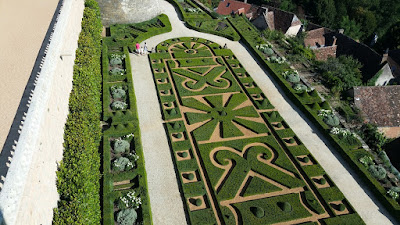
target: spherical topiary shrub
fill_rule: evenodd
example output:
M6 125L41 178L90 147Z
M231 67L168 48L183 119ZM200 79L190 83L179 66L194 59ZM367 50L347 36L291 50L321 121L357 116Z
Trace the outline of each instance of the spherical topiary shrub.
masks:
M344 211L346 208L344 204L342 203L340 203L338 208L340 212L341 211Z
M183 152L179 153L180 156L184 158L185 158L189 155L188 154L187 152Z
M265 48L263 52L265 53L263 54L266 54L268 56L272 56L274 53L273 49L269 48Z
M340 121L339 122L339 118L335 115L327 115L327 116L323 118L323 121L328 125L334 127L334 126L338 126Z
M117 222L121 225L130 225L135 224L135 223L137 219L137 213L134 209L130 208L122 210L117 214Z
M173 125L173 129L176 130L180 128L182 126L177 122L176 121Z
M292 83L296 83L300 82L300 78L298 74L296 73L291 73L286 76L286 80Z
M265 210L263 208L259 207L250 207L250 210L253 214L255 216L258 218L261 218L265 216Z
M226 116L228 114L224 111L221 111L220 114L222 116Z
M114 170L119 171L124 171L126 167L130 161L128 158L124 157L121 157L114 160L113 166Z
M165 81L165 78L161 78L160 81L162 83L166 82Z
M287 141L291 144L294 144L295 142L296 141L292 138L291 138Z
M284 127L283 126L282 123L277 123L277 127L280 128Z
M179 139L182 138L182 133L179 133L175 134L175 137Z
M201 206L202 202L203 201L199 198L195 200L195 205L197 206Z
M126 95L126 91L121 88L116 88L112 90L112 97L115 99L123 99Z
M308 158L307 156L302 159L304 163L306 163L310 162L309 156Z
M189 174L185 174L188 175L185 177L189 180L193 180L194 178L194 174L190 173Z
M321 178L319 181L319 182L321 185L325 185L326 183L327 182L325 178Z
M129 150L130 145L128 141L124 140L116 140L114 143L114 144L113 148L115 153L122 153L128 150Z
M286 202L278 202L277 204L280 209L285 212L290 212L292 211L292 207L290 203Z

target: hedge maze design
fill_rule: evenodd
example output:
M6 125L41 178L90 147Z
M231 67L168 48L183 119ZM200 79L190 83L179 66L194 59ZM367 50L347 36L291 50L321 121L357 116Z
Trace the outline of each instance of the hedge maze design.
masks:
M182 197L189 220L193 224L332 224L339 221L343 224L350 223L364 224L361 219L327 175L282 118L230 50L221 48L218 44L203 39L186 37L168 40L158 44L156 53L149 54L161 108L182 193Z

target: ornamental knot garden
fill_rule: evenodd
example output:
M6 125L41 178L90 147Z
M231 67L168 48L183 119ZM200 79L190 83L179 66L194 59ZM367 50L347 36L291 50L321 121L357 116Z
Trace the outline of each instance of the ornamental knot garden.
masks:
M290 128L254 81L229 49L223 49L220 45L204 39L186 37L167 40L158 45L155 52L149 55L165 127L170 145L183 200L188 218L193 224L280 224L333 222L346 218L362 222L357 213L325 172Z

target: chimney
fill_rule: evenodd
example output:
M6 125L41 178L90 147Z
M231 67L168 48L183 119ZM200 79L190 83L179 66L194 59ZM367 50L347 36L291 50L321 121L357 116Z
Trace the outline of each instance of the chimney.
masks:
M388 56L389 48L387 48L384 54L383 53L381 64L386 62L388 58Z
M333 42L332 46L335 46L336 44L337 39L334 35L333 38Z
M338 32L339 34L343 34L344 33L344 29L339 29Z
M244 0L244 3L247 3L247 0Z

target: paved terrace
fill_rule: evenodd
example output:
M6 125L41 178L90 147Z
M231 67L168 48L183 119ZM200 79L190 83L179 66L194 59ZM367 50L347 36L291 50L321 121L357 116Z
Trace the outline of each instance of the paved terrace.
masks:
M327 145L327 141L317 129L295 105L291 103L276 83L272 80L267 72L261 68L243 44L231 41L225 38L188 29L180 19L174 7L166 1L160 1L160 7L163 13L168 15L173 28L171 32L153 37L145 41L150 49L165 40L178 37L187 36L199 37L211 40L221 45L227 44L247 71L266 95L271 102L310 151L323 167L366 223L383 225L395 223L394 220L378 201L374 198L372 193L362 187L361 182L357 177L353 177L353 173L350 168L345 162L334 150L332 146ZM135 91L137 100L138 110L146 167L151 205L154 224L186 224L183 206L178 187L170 150L164 129L155 87L148 57L130 54Z

